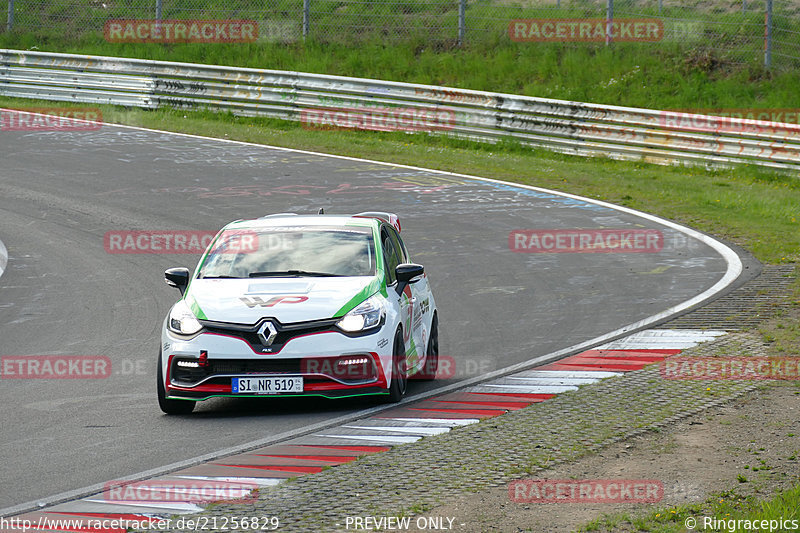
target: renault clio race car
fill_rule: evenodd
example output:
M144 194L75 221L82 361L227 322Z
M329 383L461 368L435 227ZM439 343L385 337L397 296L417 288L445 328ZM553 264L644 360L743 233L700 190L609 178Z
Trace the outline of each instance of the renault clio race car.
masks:
M409 377L434 379L438 365L438 313L424 268L411 262L402 238L398 216L387 213L363 213L350 216L322 215L303 216L289 213L230 223L215 236L192 275L186 267L166 270L165 283L180 290L182 297L170 310L163 324L157 381L159 407L167 414L191 413L197 401L217 397L252 397L268 395L340 397L381 394L387 401L398 402L404 395Z

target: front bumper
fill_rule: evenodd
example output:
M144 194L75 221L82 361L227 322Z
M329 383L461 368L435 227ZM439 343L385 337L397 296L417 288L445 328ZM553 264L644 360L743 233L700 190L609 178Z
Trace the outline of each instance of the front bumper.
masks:
M391 364L391 346L385 326L367 335L353 336L317 326L313 331L296 330L296 335L283 335L280 344L265 347L249 333L234 330L227 331L217 325L213 328L206 328L198 334L189 338L176 335L164 328L162 335L162 374L165 378L166 396L171 399L203 400L215 397L316 396L335 398L366 395L387 394ZM266 394L232 393L232 381L238 377L303 377L303 391Z

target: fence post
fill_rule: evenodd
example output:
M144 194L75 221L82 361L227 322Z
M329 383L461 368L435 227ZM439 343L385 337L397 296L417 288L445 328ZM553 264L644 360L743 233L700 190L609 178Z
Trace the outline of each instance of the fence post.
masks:
M302 29L302 33L304 40L308 36L309 30L309 26L310 20L309 22L310 6L310 0L303 0L303 10Z
M663 0L658 0L658 11L660 15L662 12L663 5Z
M459 0L458 23L458 44L459 46L463 45L465 38L465 22L466 0Z
M156 21L161 21L162 19L162 0L156 0L156 16L155 14Z
M610 45L612 41L612 26L614 14L613 0L607 0L606 26L606 41L605 39L606 46Z
M764 60L764 64L766 68L771 68L772 43L772 29L773 23L772 16L773 0L767 0L766 4L765 25L765 37Z
M742 0L742 13L745 14L746 14L747 6L747 0Z
M14 24L14 0L8 0L7 26L7 31L12 31Z

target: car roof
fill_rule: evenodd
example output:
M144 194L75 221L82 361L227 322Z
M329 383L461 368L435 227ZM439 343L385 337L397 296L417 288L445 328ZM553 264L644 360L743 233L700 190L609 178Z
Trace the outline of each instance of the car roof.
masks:
M293 226L291 227L304 226L323 226L328 227L332 226L351 227L355 226L376 228L382 220L376 218L352 215L298 215L290 213L282 213L249 220L238 220L227 225L224 229L254 229L270 227Z

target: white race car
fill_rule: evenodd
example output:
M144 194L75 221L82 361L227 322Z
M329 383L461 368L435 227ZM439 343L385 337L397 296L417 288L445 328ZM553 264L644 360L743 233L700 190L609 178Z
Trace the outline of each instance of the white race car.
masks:
M438 365L438 317L434 298L422 265L412 264L400 234L400 225L396 214L368 212L350 216L278 214L228 224L217 234L192 274L185 268L172 268L165 272L166 283L181 290L182 298L171 308L163 324L157 383L159 405L166 414L191 413L196 401L216 397L251 397L264 395L342 397L382 395L391 402L399 402L406 390L408 378L434 379Z

